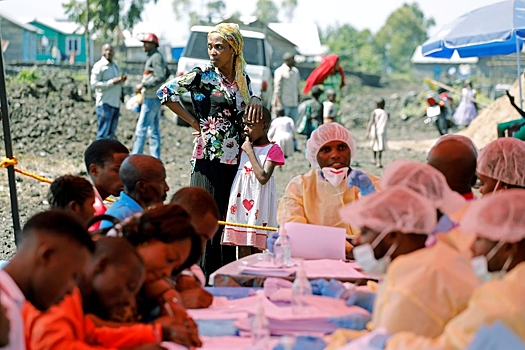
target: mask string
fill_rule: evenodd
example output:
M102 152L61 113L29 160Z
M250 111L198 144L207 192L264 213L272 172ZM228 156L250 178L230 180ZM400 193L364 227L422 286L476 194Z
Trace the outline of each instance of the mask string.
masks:
M498 180L495 187L494 188L491 194L492 197L495 193L496 193L501 182L502 181Z
M395 242L389 249L386 254L385 254L383 258L390 258L393 253L394 253L397 248L399 244L398 242Z
M506 242L500 241L489 251L489 252L486 256L487 262L488 262L494 257L504 244Z
M385 228L374 240L371 244L372 249L375 249L379 243L383 240L390 231L388 228Z

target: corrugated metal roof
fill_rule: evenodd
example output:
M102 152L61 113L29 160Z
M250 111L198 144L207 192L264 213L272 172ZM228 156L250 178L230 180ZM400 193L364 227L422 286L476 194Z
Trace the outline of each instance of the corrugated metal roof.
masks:
M299 53L306 56L312 56L325 54L327 50L325 46L321 45L318 29L316 23L269 23L268 27L297 46Z
M30 31L41 34L44 32L42 30L30 24L22 22L15 17L9 14L4 11L0 11L0 17L4 18L4 19L21 27L29 31Z
M84 27L72 21L66 20L58 20L51 18L35 18L28 22L34 22L39 23L59 32L66 35L76 34L81 35L84 33Z

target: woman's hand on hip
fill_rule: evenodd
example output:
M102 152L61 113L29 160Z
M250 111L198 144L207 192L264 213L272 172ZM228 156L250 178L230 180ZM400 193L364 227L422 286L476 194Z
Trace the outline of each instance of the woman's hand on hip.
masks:
M246 106L245 113L250 123L258 123L263 117L263 108L260 97L252 96L248 105Z

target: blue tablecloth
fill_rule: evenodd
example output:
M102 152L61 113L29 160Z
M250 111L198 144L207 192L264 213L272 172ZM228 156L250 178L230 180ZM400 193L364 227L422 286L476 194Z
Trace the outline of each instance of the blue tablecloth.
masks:
M255 294L256 291L263 288L234 287L206 287L205 289L214 296L217 297L221 296L226 297L230 300L235 299L244 298Z

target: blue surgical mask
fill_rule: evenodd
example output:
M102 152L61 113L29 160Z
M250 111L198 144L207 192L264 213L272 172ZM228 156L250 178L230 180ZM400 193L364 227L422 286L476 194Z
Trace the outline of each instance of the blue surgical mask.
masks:
M353 248L353 254L355 259L361 266L364 271L370 274L377 275L382 275L386 274L387 268L391 261L391 256L398 247L398 243L396 242L391 246L387 252L382 258L378 259L375 258L374 251L375 247L383 240L390 231L391 230L383 230L379 236L370 244L365 244L357 246Z

